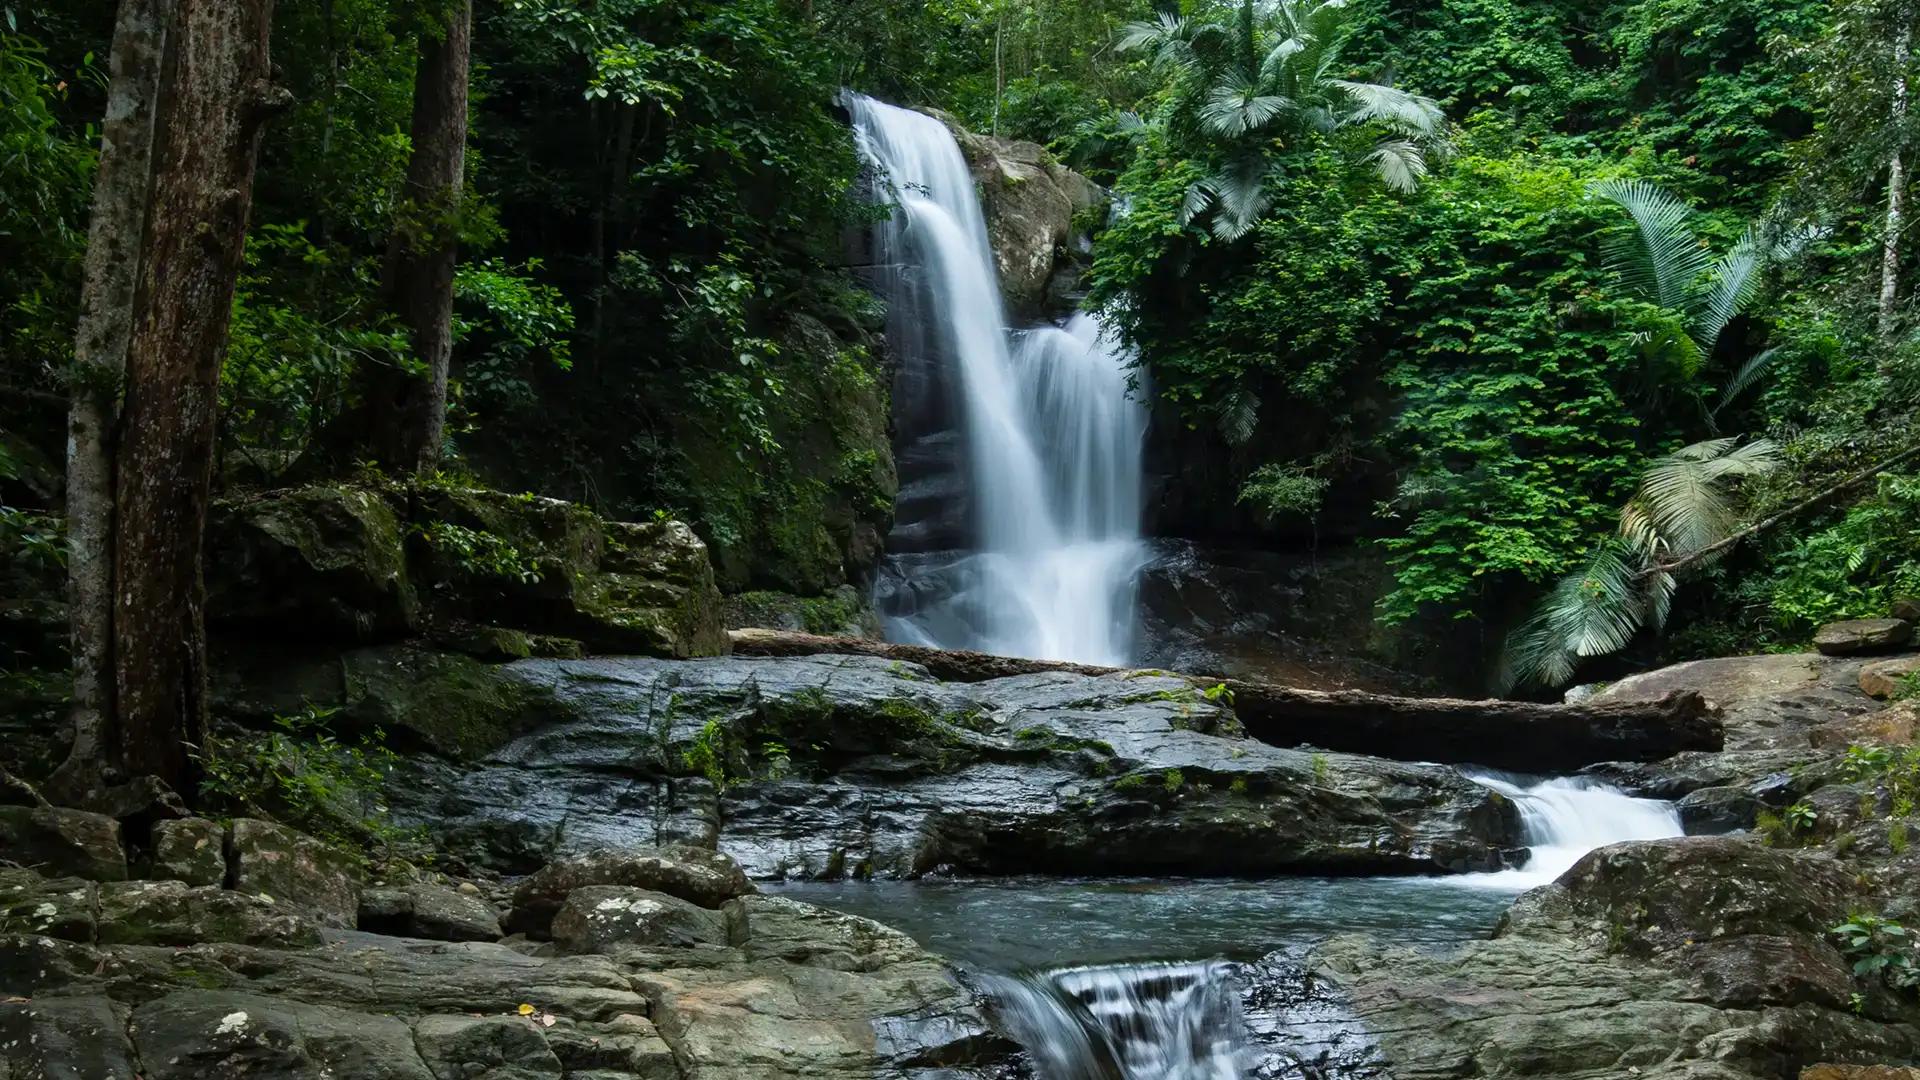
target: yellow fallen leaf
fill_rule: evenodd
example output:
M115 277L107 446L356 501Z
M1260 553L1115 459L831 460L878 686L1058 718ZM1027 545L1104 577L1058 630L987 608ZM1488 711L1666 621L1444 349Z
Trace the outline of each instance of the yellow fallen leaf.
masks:
M517 1008L520 1016L530 1016L535 1012L535 1008L531 1004L523 1003Z

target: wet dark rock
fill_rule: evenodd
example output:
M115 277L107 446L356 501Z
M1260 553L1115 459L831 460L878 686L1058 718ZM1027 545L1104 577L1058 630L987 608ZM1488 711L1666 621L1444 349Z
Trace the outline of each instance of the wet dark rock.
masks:
M0 851L9 862L47 875L80 877L98 881L119 881L128 877L126 855L121 846L121 828L116 818L74 809L0 805Z
M1731 786L1697 788L1678 801L1678 810L1683 824L1689 834L1728 832L1751 827L1763 806L1759 799L1743 788Z
M1144 673L1092 677L1050 672L964 684L938 683L907 664L820 655L801 659L521 661L494 670L548 704L550 722L506 743L472 766L422 761L392 792L398 809L479 860L524 872L555 855L711 836L754 877L920 874L943 867L980 872L1253 874L1295 869L1423 871L1492 868L1519 842L1514 809L1449 768L1271 747L1243 736L1230 710L1181 679ZM645 881L580 882L657 887Z
M232 823L230 835L234 873L233 887L238 891L268 898L272 903L309 915L328 926L353 927L358 915L358 892L365 872L340 851L312 837L274 823L253 819L237 819Z
M49 1080L120 1080L141 1075L127 1031L127 1006L103 997L85 997L11 1001L0 1003L0 1075Z
M739 864L723 853L686 845L671 844L663 847L600 848L559 859L526 878L515 889L508 926L515 931L543 938L572 892L590 886L618 886L660 893L707 909L716 909L729 900L755 891Z
M470 895L449 887L429 882L415 882L404 885L375 887L363 890L359 896L357 924L362 931L425 939L451 941L494 941L502 936L501 920L494 908L476 895Z
M1823 654L1833 656L1850 656L1891 651L1907 643L1912 637L1912 624L1903 619L1885 618L1840 621L1822 626L1816 633L1813 640L1814 647Z
M201 817L158 822L153 829L149 872L147 876L181 881L189 885L217 885L222 883L226 874L225 843L226 829L218 823Z
M353 1080L437 1080L419 1058L411 1029L399 1019L364 1014L322 1004L253 994L210 990L180 990L136 1007L129 1028L148 1080L198 1080L211 1076L244 1076L258 1080L301 1080L318 1075Z

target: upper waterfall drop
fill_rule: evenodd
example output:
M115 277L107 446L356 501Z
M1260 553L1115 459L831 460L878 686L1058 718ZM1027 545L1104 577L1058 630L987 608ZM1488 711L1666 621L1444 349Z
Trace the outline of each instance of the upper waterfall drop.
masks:
M1035 658L1124 665L1132 654L1136 578L1146 559L1141 532L1141 458L1147 410L1129 394L1130 356L1084 311L1062 326L1010 329L973 175L949 128L934 117L848 94L858 146L895 210L875 229L874 285L889 302L889 342L905 367L952 372L962 433L971 550L936 567L923 561L905 574L910 602L885 609L890 637L909 642ZM941 576L938 588L919 578Z

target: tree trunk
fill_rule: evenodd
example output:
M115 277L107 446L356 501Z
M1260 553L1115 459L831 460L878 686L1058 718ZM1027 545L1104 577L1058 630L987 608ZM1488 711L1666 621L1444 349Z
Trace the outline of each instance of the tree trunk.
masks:
M428 470L437 465L444 436L452 337L453 284L457 258L457 220L463 188L468 109L472 0L457 0L440 37L420 36L410 133L412 149L405 182L405 194L387 256L386 281L391 304L408 329L419 371L385 372L374 380L370 437L378 460L405 473Z
M268 53L272 0L177 0L177 17L157 117L155 166L141 284L129 348L122 433L116 456L114 644L117 685L117 747L127 774L157 776L178 790L191 790L193 750L204 738L207 698L202 565L205 518L211 487L219 376L249 214L259 138L264 121L287 97L271 86Z
M1722 725L1698 693L1680 693L1652 702L1550 705L1508 701L1402 697L1349 690L1311 691L1262 681L1187 674L1206 689L1224 685L1235 712L1251 736L1274 745L1301 746L1409 760L1481 765L1530 772L1565 772L1603 761L1654 761L1685 750L1719 751L1724 743ZM734 654L752 656L859 655L921 665L937 678L963 683L1046 672L1107 676L1125 669L997 656L982 653L765 629L742 629L728 632Z
M1902 232L1904 228L1907 177L1905 128L1909 106L1909 69L1911 62L1913 11L1910 3L1901 3L1896 10L1900 25L1896 26L1892 51L1893 77L1890 123L1895 133L1895 143L1889 164L1887 208L1879 305L1879 331L1884 344L1891 344L1897 332Z
M85 259L70 401L67 477L69 603L73 673L71 750L49 787L75 796L106 781L107 724L114 710L112 646L113 628L112 535L114 527L112 445L125 373L152 182L156 111L174 0L123 0L119 10L110 57L111 74Z

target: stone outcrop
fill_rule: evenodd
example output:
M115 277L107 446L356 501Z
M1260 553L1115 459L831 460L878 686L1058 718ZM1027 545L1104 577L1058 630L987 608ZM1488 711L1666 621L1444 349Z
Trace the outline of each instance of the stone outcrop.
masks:
M979 1002L939 960L885 926L788 900L750 896L730 901L724 914L639 889L587 885L562 906L602 912L616 898L625 919L601 919L591 933L564 933L565 952L482 941L452 944L337 930L321 932L247 894L167 882L50 882L13 870L0 879L0 909L31 891L41 908L56 891L76 891L97 907L98 920L25 927L10 916L0 936L0 1075L26 1077L253 1077L259 1080L447 1080L452 1077L638 1077L647 1080L863 1080L875 1076L937 1075L958 1080L1007 1076L1014 1048L992 1033ZM181 902L214 894L245 918L180 923ZM679 911L679 920L646 917L657 909Z
M1741 838L1694 838L1618 845L1593 853L1555 883L1520 899L1494 939L1449 950L1408 949L1353 936L1338 937L1318 950L1314 960L1372 1034L1399 1080L1466 1076L1613 1080L1625 1076L1695 1080L1754 1080L1789 1075L1817 1062L1882 1062L1908 1059L1920 1050L1915 1004L1856 982L1824 932L1863 899L1849 872L1826 855L1771 851Z
M914 665L857 657L823 656L785 660L527 660L490 669L494 677L540 705L543 721L470 762L420 759L393 786L396 813L430 827L455 852L508 869L530 870L553 855L643 844L718 845L756 877L904 876L944 869L985 873L1262 873L1315 870L1412 872L1495 868L1519 841L1512 807L1449 768L1276 748L1243 736L1230 709L1182 679L1145 672L1091 676L1054 672L961 684L939 682ZM601 882L660 889L653 881L617 879Z
M945 114L937 114L953 132L979 186L984 216L1004 299L1011 310L1030 315L1047 306L1051 291L1056 300L1061 292L1071 291L1071 284L1055 283L1056 275L1071 275L1076 216L1104 207L1108 197L1096 184L1060 164L1044 147L1028 142L999 138L967 131Z
M1902 618L1879 618L1840 621L1822 626L1815 634L1813 644L1822 655L1847 656L1891 652L1907 644L1912 638L1912 625Z
M431 630L466 648L476 641L474 626L496 630L481 651L534 651L548 639L579 642L598 650L670 656L711 655L725 650L719 596L704 544L685 526L674 521L610 522L575 504L535 496L435 485L386 488L316 485L220 503L209 526L209 624L236 640L298 642L384 642ZM522 633L517 646L501 646L500 629Z

